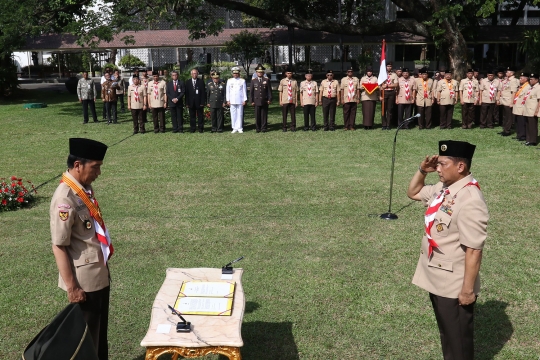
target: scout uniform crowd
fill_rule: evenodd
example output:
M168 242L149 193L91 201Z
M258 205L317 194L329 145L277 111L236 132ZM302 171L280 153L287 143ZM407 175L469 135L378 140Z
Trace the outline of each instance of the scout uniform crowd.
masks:
M322 106L323 131L334 131L336 127L335 115L337 106L343 106L344 130L355 130L358 105L362 106L362 125L365 130L373 129L377 102L382 101L382 130L389 130L395 118L398 126L407 129L410 124L403 122L415 114L419 114L418 129L432 129L437 121L441 129L451 129L455 105L459 102L462 108L462 129L471 129L474 124L483 129L500 125L504 128L500 135L509 136L514 126L517 140L524 141L527 146L537 146L540 88L538 81L538 73L522 73L516 78L514 68L488 70L484 79L477 69L468 69L467 76L458 83L453 77L452 69L436 72L434 77L430 78L426 67L412 73L406 68L394 70L390 61L387 65L387 81L380 85L371 67L366 68L365 75L359 79L352 68L347 69L347 75L339 81L334 79L334 71L327 71L326 78L319 83L313 80L313 73L309 69L305 75L305 80L298 84L290 70L285 70L284 75L278 86L279 104L282 109L282 128L284 132L297 130L296 111L299 103L302 108L304 121L303 131L317 131L316 108ZM198 77L198 71L192 71L192 86L185 85L174 71L171 78L160 79L157 72L152 73L153 81L149 79L144 71L141 78L137 69L130 79L127 94L128 109L132 112L134 133L144 133L148 109L152 114L155 133L165 131L165 109L171 110L173 132L183 132L183 110L185 102L190 114L190 132L203 132L203 116L204 106L211 108L212 132L223 132L223 107L230 106L232 133L243 133L243 111L248 99L247 88L250 87L249 104L255 108L256 132L268 132L268 108L272 101L272 83L265 73L265 69L260 63L249 85L240 76L240 68L232 68L233 77L225 83L220 78L219 72L211 72L212 80L206 85ZM106 72L102 80L101 98L104 102L104 116L108 123L116 123L116 102L121 99L123 108L123 80L117 72L112 75ZM79 101L83 103L84 123L88 122L88 106L96 123L94 102L96 97L95 85L84 73L78 87Z

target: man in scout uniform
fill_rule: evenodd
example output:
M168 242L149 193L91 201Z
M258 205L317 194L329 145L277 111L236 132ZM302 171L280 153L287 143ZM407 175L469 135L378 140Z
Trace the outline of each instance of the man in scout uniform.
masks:
M129 78L128 82L130 86L131 85L133 84L133 77L136 76L140 78L139 71L138 67L133 69L133 75Z
M289 68L285 72L285 77L280 82L278 87L279 97L279 102L282 109L282 122L283 120L282 128L283 132L287 132L287 115L289 111L291 115L291 125L290 130L295 133L296 129L296 110L298 94L298 85L296 80L292 78L292 72Z
M537 146L538 130L538 117L540 106L540 94L539 73L531 73L529 78L529 82L531 87L530 92L525 100L523 115L525 119L526 123L526 146Z
M79 101L83 106L83 124L87 124L89 119L88 114L88 106L90 108L94 122L98 122L95 107L96 93L96 89L94 81L88 77L88 73L89 72L85 71L82 73L83 77L79 81L77 87L77 92Z
M300 87L300 104L303 108L304 120L304 131L308 131L310 127L309 121L311 118L311 130L316 132L316 108L319 104L318 99L318 94L319 90L316 81L312 81L312 70L308 69L305 75L305 80L301 82Z
M375 110L377 101L381 95L379 95L378 78L373 75L373 70L371 66L366 67L366 74L361 78L360 83L360 99L362 106L363 121L363 125L365 130L369 130L373 129L374 124Z
M150 81L147 86L148 106L152 113L153 122L154 128L154 133L165 133L165 109L167 102L166 87L166 83L159 79L159 75L157 71L153 71L152 75L153 77L153 81Z
M472 158L476 146L463 141L439 141L439 155L426 156L409 184L407 194L412 200L420 201L427 207L424 224L424 231L418 264L412 282L428 292L435 314L439 329L444 359L472 360L474 356L474 305L480 289L479 271L482 257L482 251L487 235L488 209L479 185L470 172ZM434 185L425 185L426 174L437 171L440 181Z
M381 89L384 90L384 99L381 93L380 101L384 103L384 111L382 115L382 130L390 130L390 125L392 121L393 117L396 98L396 90L398 86L398 77L392 70L392 62L388 62L386 65L387 74L387 78L386 82L381 85Z
M250 90L250 102L255 109L256 123L256 128L257 132L266 132L267 130L268 107L272 99L272 91L270 81L269 79L264 77L265 68L261 65L256 68L257 78L251 81Z
M167 104L171 115L172 133L183 133L183 117L184 103L183 99L185 95L185 86L183 81L178 79L178 71L172 71L171 80L166 84L166 88Z
M341 94L340 87L338 81L333 78L334 75L332 70L328 70L326 74L326 79L321 81L320 89L319 94L319 103L322 104L323 111L324 131L335 131L335 121L336 107L340 105L341 101Z
M474 124L478 126L480 123L480 119L481 111L480 100L477 105L475 107L475 117ZM473 71L473 78L474 78L478 81L479 85L483 82L482 81L483 77L478 68L474 68Z
M69 143L70 153L67 160L68 169L62 176L62 180L52 198L50 208L50 223L53 252L59 272L58 286L66 291L70 303L79 303L82 310L100 360L108 360L108 349L107 334L110 287L108 262L114 251L108 231L105 226L99 206L95 198L91 184L101 173L100 169L107 149L105 144L90 139L78 138L70 138Z
M245 80L240 77L240 69L237 67L232 67L232 78L227 79L226 90L226 96L227 104L230 108L231 121L232 133L243 133L243 110L247 100L247 89Z
M433 101L433 94L434 84L433 79L428 79L428 69L425 67L419 70L420 77L417 79L415 79L414 90L416 105L420 118L418 119L419 129L431 129L431 125Z
M498 104L503 107L503 116L502 120L503 124L503 131L499 134L502 136L510 136L512 127L514 122L514 116L512 110L514 97L520 86L519 80L515 78L514 73L514 68L508 67L506 71L506 78L502 81L501 88L501 92Z
M360 96L360 82L358 78L354 76L354 72L352 66L347 71L347 77L342 78L340 86L342 92L341 97L343 106L344 128L346 130L355 130L355 122L356 114Z
M479 99L479 84L477 80L473 77L473 69L468 69L466 78L461 80L459 88L462 108L462 129L471 129L474 121L475 113L475 106L478 105Z
M459 88L457 81L452 79L452 70L446 70L445 72L444 79L438 82L437 91L436 93L437 97L437 102L439 103L440 113L440 129L452 129L452 119L453 115L454 107L458 100Z
M105 73L105 80L102 84L101 97L104 104L105 109L107 118L107 125L112 123L117 124L117 96L116 91L118 88L118 84L112 80L110 73Z
M499 101L501 85L498 79L495 79L495 75L493 70L487 70L487 78L482 79L480 86L480 103L481 108L480 127L482 129L487 127L489 128L493 128L493 121L496 103Z
M516 140L521 141L526 141L526 123L525 119L523 115L525 107L526 100L530 94L531 90L531 86L529 84L529 74L522 72L519 79L519 87L517 91L514 96L512 109L512 113L515 117L516 127Z
M120 111L125 112L124 96L125 86L125 82L123 78L121 77L120 72L119 70L115 70L114 73L114 80L117 84L118 86L116 90L117 97L117 101L120 102Z
M397 91L396 102L398 114L398 127L402 124L404 119L410 118L412 114L412 109L415 99L413 91L415 84L415 79L410 77L409 70L408 68L402 68L402 76L398 80L398 86ZM402 128L404 129L408 129L408 123Z
M499 100L496 104L495 108L494 117L494 124L496 124L500 126L502 126L503 120L503 108L500 104L499 106ZM505 78L504 70L503 68L499 68L498 67L496 76L499 81L501 85L501 90L498 92L500 93L502 89L502 85ZM501 95L502 94L499 94L499 99Z
M140 85L138 76L134 75L132 79L133 84L128 87L128 94L127 98L128 108L131 111L133 123L133 133L135 134L139 133L144 134L145 132L145 127L142 114L144 109L146 109L147 97L146 90L144 86Z
M212 133L216 132L221 133L223 132L224 113L223 109L226 104L226 86L224 82L220 79L220 73L215 71L212 77L212 81L206 86L208 103L207 105L210 109L211 118L212 126Z

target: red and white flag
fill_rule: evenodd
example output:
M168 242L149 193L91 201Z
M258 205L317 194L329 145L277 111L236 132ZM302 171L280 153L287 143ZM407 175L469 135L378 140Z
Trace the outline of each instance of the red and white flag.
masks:
M386 81L388 77L386 67L385 53L386 49L386 44L384 39L383 38L382 45L381 60L379 73L378 78L378 84L381 85Z

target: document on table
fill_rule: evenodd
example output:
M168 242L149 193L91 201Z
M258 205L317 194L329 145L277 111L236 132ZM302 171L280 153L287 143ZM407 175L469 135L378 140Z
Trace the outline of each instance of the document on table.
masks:
M194 281L188 281L183 283L180 290L179 297L219 297L232 298L234 294L235 285L235 281L218 281L214 282Z
M232 312L233 298L224 298L202 297L178 297L174 307L176 310L182 314L195 315L207 315L226 316L230 316Z

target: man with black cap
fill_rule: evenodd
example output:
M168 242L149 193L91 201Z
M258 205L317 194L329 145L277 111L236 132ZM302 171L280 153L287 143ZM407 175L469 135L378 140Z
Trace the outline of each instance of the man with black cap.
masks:
M494 123L498 125L498 126L502 126L503 124L503 106L500 105L498 100L495 107L494 118ZM501 88L500 92L502 91L502 86L503 82L505 79L504 69L503 68L499 68L498 67L496 76L498 80L501 85ZM501 96L501 94L500 93L499 95L499 100Z
M355 130L355 120L356 116L357 108L359 101L360 83L358 78L354 76L354 71L351 66L347 71L347 76L342 79L341 82L340 87L342 91L341 97L343 105L344 129L347 130Z
M414 89L413 93L415 94L416 104L417 109L420 116L418 120L419 129L431 129L432 124L431 120L432 116L433 101L434 95L433 96L434 83L433 79L428 79L428 69L425 67L419 70L420 78L415 79Z
M300 104L303 108L304 120L304 131L308 131L310 127L312 131L316 131L316 108L318 105L318 94L319 90L316 81L312 81L313 73L311 69L308 69L305 75L305 80L301 82L300 87ZM309 122L311 118L311 126Z
M410 182L407 193L409 198L423 203L427 208L423 226L425 233L423 237L418 263L412 283L428 291L439 329L444 360L472 360L474 356L474 305L480 289L479 271L482 257L482 251L487 235L488 209L479 185L470 172L475 146L464 141L439 141L439 155L426 156ZM426 174L437 171L439 182L434 185L425 185Z
M402 124L404 120L410 118L412 114L412 110L414 102L414 96L413 92L415 83L414 78L410 78L409 69L404 67L402 70L402 76L398 79L398 84L396 100L397 107L398 127ZM407 129L410 127L406 123L403 129Z
M530 94L532 88L529 83L529 73L521 72L519 80L520 86L516 93L515 93L513 101L512 112L515 117L516 129L516 140L521 141L526 141L526 123L525 118L523 115L525 107L525 103L527 98Z
M531 73L529 77L529 82L531 87L530 92L526 97L524 107L523 115L525 119L526 125L526 141L525 145L530 146L537 146L538 130L538 115L540 107L540 94L539 73Z
M495 75L493 70L487 70L487 78L482 79L480 86L480 100L479 104L481 107L480 128L483 129L487 127L489 128L493 128L493 122L494 114L496 103L499 99L500 95L500 91L501 85L498 79L495 79Z
M220 72L215 71L211 77L211 82L208 83L206 88L207 90L207 99L208 103L207 105L210 109L211 120L212 126L211 133L216 133L214 132L223 133L224 112L224 107L226 104L226 86L224 82L220 79Z
M183 117L184 103L183 99L185 95L185 89L184 82L178 78L178 73L176 70L172 70L171 79L166 85L167 104L171 115L172 131L174 133L183 133Z
M338 81L333 78L334 75L332 70L327 70L326 79L321 81L319 96L319 101L322 105L323 111L324 131L335 131L335 121L336 107L340 105L341 99L341 94L340 87Z
M103 221L102 214L92 188L91 184L101 173L101 166L108 147L100 142L83 138L70 138L69 143L70 153L67 160L68 169L62 176L62 181L52 197L50 208L50 223L53 252L59 272L58 286L66 291L70 303L79 303L82 310L100 360L108 360L107 334L110 287L108 262L114 251L108 231Z
M510 136L512 127L514 122L514 116L512 111L514 96L520 86L519 80L514 77L514 70L512 67L508 67L506 71L506 76L501 85L501 95L498 103L503 109L502 113L503 113L502 121L503 123L503 130L499 135L506 136Z
M136 76L140 78L139 74L139 70L138 68L134 68L133 71L133 75L129 78L128 82L130 86L131 85L133 84L133 77Z
M282 131L285 132L287 131L287 118L289 111L291 115L291 122L290 131L295 132L296 130L296 112L298 93L298 85L296 80L292 76L293 74L290 68L285 70L285 76L280 82L278 87L279 97L279 103L282 108Z
M478 105L479 99L479 84L477 80L473 77L473 69L468 69L467 71L466 78L461 80L459 88L460 92L460 96L462 108L462 129L471 129L474 122L475 114L475 106Z
M148 82L147 90L148 100L147 104L152 113L153 122L154 128L154 133L165 133L165 110L167 102L166 87L166 83L159 79L159 75L157 71L152 71L153 81Z
M256 68L257 78L252 80L250 86L250 101L255 110L256 124L256 132L267 132L268 107L272 99L272 92L270 80L264 76L265 68L261 65Z
M360 83L360 98L362 106L363 121L363 125L365 130L369 130L373 129L374 123L375 111L377 102L380 97L379 92L378 82L378 78L373 75L373 69L370 65L366 69L366 74L361 78Z
M147 99L146 88L139 84L139 78L136 74L132 78L133 84L128 87L127 98L128 110L130 110L132 115L133 125L133 133L135 134L139 133L144 134L145 132L145 126L143 120L143 112L147 106Z
M381 117L382 119L382 130L390 130L391 123L393 118L394 111L396 98L396 90L398 86L398 82L399 78L392 70L393 63L388 61L386 65L387 75L387 81L381 85L381 89L384 90L384 98L381 93L380 101L384 103L383 107L384 109Z
M454 107L458 100L459 96L459 86L456 80L452 80L452 72L454 72L450 69L445 71L444 79L438 82L437 91L437 101L439 105L440 111L440 129L452 129L452 121L453 117Z

